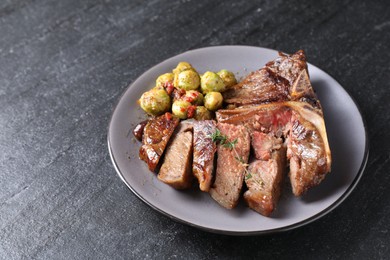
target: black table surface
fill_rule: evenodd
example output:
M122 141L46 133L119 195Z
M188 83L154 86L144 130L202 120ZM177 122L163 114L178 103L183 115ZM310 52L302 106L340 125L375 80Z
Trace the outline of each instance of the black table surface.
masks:
M153 259L276 258L314 258L369 259L390 258L390 133L390 94L390 5L388 1L197 1L193 0L173 1L73 0L59 1L5 0L0 3L0 259ZM309 61L334 77L354 98L365 118L370 145L370 155L364 175L354 191L341 205L319 220L294 230L271 235L239 237L208 233L174 221L152 209L136 197L118 177L109 157L106 138L109 119L117 102L127 86L150 67L170 57L188 50L215 45L246 45L266 47L291 53L299 49L305 49Z

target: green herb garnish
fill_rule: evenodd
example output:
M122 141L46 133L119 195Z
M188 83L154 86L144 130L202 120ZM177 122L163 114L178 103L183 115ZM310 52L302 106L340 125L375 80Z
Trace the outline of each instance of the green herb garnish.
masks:
M231 141L229 141L223 144L223 145L225 148L229 148L231 150L235 147L235 143L236 144L238 140L236 139L230 142Z
M239 162L243 164L246 164L243 158L238 156L235 156L235 159Z
M238 139L232 140L234 141L229 141L227 136L222 134L219 129L216 129L216 130L211 136L213 142L218 143L223 146L223 147L228 148L234 152L236 156L234 158L244 167L245 175L245 180L252 178L252 177L251 173L247 170L248 165L242 157L240 156L235 148L236 143L237 145Z
M222 135L219 129L216 129L216 130L211 136L213 142L218 143L216 142L224 143L227 139L228 138L224 135Z
M229 141L227 137L227 136L222 134L219 129L216 129L216 130L211 136L213 142L218 143L226 148L229 148L231 151L235 146L235 144L239 141L236 139L232 141Z

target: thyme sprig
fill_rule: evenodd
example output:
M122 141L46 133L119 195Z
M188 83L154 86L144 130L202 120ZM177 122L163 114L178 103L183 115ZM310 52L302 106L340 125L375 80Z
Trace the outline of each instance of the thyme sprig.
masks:
M217 143L218 142L225 142L227 140L227 136L226 135L222 135L222 134L219 129L215 129L217 130L211 135L212 141Z
M248 180L252 178L251 172L247 171L246 170L245 179L246 180Z
M222 134L219 129L216 129L216 130L211 136L213 142L218 143L224 147L234 151L235 155L235 157L234 158L239 162L245 166L248 166L248 164L246 164L244 160L238 153L235 146L237 144L238 140L237 138L232 141L229 141L227 136Z
M219 129L216 129L216 130L211 136L213 142L218 143L224 147L229 149L233 151L235 154L234 158L241 164L244 169L245 173L244 178L245 176L245 180L252 178L252 176L248 169L249 164L245 162L245 160L238 153L235 146L237 144L238 140L239 139L234 139L233 141L229 141L227 136L222 134Z
M237 139L233 140L234 141L229 141L227 137L227 136L222 134L219 129L216 129L216 130L211 136L213 142L218 143L222 145L226 148L228 148L231 150L233 149L238 141Z

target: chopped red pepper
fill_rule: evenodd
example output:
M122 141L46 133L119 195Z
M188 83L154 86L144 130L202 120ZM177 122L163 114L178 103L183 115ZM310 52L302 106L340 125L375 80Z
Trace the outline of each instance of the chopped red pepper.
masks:
M172 120L172 114L168 112L165 113L166 120Z
M191 97L187 96L183 98L185 99L184 100L191 103L195 100Z
M182 98L182 97L185 93L185 90L181 89L174 88L173 91L173 92L172 96L174 100L178 100Z
M186 91L183 89L178 89L179 93L180 97L181 96L185 95Z
M169 96L172 92L173 92L174 88L173 84L171 82L167 82L165 85L166 90Z
M189 118L193 118L195 115L196 110L196 106L189 106L187 110L187 117Z

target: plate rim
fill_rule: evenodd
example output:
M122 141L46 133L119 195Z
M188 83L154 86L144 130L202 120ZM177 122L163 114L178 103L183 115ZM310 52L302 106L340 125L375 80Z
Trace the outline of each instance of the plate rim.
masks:
M262 49L279 52L281 51L264 47L245 45L216 45L188 50L163 60L159 62L142 73L133 81L127 86L118 99L114 107L113 107L107 130L107 141L108 149L111 161L117 174L130 190L135 194L137 198L156 211L177 222L205 231L218 234L240 236L265 235L279 233L295 229L311 223L319 219L332 211L336 208L350 195L357 185L363 174L368 161L369 153L369 141L366 121L359 106L354 98L339 82L326 72L311 63L307 63L324 73L332 79L345 91L352 101L358 111L361 118L364 130L365 142L363 158L358 171L355 177L344 193L334 202L323 210L312 216L296 223L289 225L277 228L263 230L247 231L236 231L211 228L200 225L184 220L166 212L154 205L137 192L124 177L114 157L110 140L110 129L112 125L114 115L120 102L127 91L134 85L135 81L155 68L161 63L190 52L199 51L203 51L207 49L220 48L236 48L234 47L245 48Z

